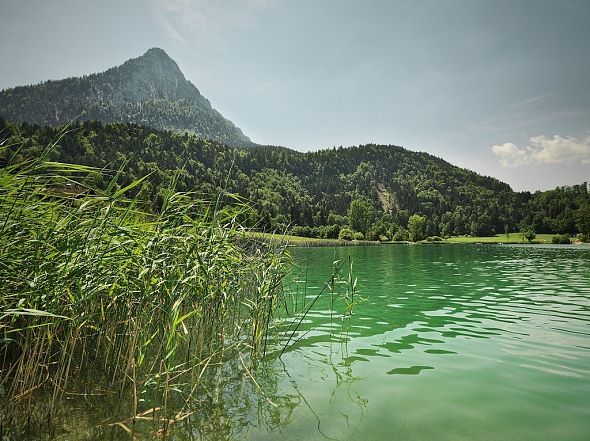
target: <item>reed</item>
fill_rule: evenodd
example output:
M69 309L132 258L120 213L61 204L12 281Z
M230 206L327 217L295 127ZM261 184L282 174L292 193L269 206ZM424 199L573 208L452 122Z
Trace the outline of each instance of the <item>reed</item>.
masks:
M282 284L288 257L284 246L260 246L244 243L238 219L250 208L236 197L233 203L220 208L219 200L207 201L195 194L174 192L174 179L164 195L161 211L155 214L142 210L141 179L119 188L116 173L105 192L85 186L83 178L93 173L104 173L84 166L56 163L38 159L13 164L9 147L0 148L0 275L0 419L0 427L11 426L14 432L30 429L31 419L51 419L65 396L116 392L129 403L130 420L113 422L121 427L150 418L162 432L188 415L182 411L199 395L201 380L223 365L223 359L238 354L251 366L265 350L265 343ZM140 194L132 199L126 196L131 193Z

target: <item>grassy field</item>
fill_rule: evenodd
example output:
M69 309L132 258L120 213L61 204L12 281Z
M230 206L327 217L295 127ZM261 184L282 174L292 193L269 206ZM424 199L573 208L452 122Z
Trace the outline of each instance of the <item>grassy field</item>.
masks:
M489 244L500 243L528 243L528 241L522 237L521 233L510 233L509 235L503 234L487 237L482 237L460 236L448 238L445 242L449 243L485 243ZM553 234L537 234L535 240L534 238L533 243L552 243Z
M252 239L259 239L262 241L268 241L282 243L286 242L289 246L302 247L319 247L342 246L371 245L377 245L380 243L376 241L347 241L335 239L329 239L309 238L277 233L268 233L249 231L244 231L244 237Z

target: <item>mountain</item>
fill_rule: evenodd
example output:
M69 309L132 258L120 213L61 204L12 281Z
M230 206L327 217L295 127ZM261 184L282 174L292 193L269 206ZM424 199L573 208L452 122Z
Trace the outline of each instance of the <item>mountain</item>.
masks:
M0 94L0 116L11 120L55 126L66 124L72 121L96 120L106 122L129 122L157 129L193 133L203 138L208 138L237 148L254 145L232 122L223 117L183 74L176 63L160 48L151 48L143 55L101 73L3 90Z
M580 230L582 207L590 211L590 195L585 184L532 194L513 192L506 183L452 165L437 157L391 145L367 145L303 153L284 148L256 146L248 149L239 149L184 133L162 131L127 123L106 124L92 121L74 124L68 132L60 135L60 129L5 121L0 118L0 146L6 146L17 155L15 161L43 154L49 144L57 142L49 151L49 160L88 165L107 170L121 170L120 185L124 186L144 176L150 175L137 189L152 203L151 209L159 210L165 189L173 182L178 191L195 191L215 199L226 191L238 194L255 204L256 212L249 221L251 226L284 231L288 228L300 235L338 235L339 228L350 221L346 216L353 201L361 199L372 207L375 225L385 226L385 236L394 237L394 230L406 228L410 217L416 214L426 217L426 234L431 235L484 235L514 231L524 225L533 227L537 233L554 232L573 234ZM88 184L100 192L108 186L108 177L97 175L89 178ZM9 156L0 147L0 164Z

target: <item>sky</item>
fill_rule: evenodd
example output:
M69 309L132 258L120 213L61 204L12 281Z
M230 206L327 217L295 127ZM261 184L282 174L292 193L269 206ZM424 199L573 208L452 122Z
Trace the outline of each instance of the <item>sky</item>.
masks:
M455 164L505 181L518 191L535 191L590 181L590 0L420 0L124 0L0 0L0 89L103 71L158 46L166 51L212 104L256 143L286 146L300 151L371 143L400 145L410 150L428 152Z

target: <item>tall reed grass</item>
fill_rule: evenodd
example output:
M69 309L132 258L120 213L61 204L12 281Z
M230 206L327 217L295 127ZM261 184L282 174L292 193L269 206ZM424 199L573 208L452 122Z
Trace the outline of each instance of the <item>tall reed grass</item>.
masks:
M255 246L240 239L239 217L249 208L238 199L221 209L216 201L203 201L197 194L175 192L173 182L166 192L160 213L150 214L141 209L141 196L130 199L125 195L141 189L142 179L120 189L114 176L105 192L84 186L82 177L101 172L82 166L35 160L12 164L10 149L0 147L0 272L0 431L19 433L31 429L31 418L51 420L63 398L81 394L117 394L128 401L130 420L118 423L125 430L134 422L150 418L162 430L187 415L190 402L197 394L200 381L229 354L238 354L246 371L265 349L265 342L282 284L288 257L283 247ZM40 408L38 396L45 397Z

